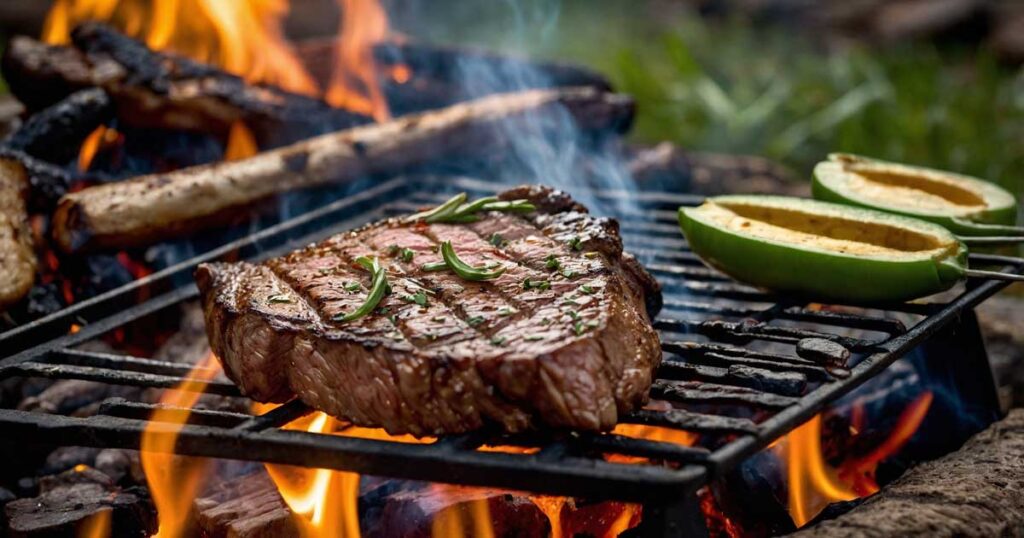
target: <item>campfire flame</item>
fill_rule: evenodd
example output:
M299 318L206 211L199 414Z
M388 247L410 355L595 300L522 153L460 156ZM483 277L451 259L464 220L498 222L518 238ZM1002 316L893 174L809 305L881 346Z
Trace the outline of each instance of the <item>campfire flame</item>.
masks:
M384 120L391 117L380 86L372 49L374 44L388 37L388 16L378 0L337 0L342 12L336 44L334 69L323 90L302 63L283 31L283 22L290 8L287 0L56 0L45 20L42 38L46 43L64 45L70 43L70 33L80 22L101 21L112 25L127 35L142 40L152 49L170 51L198 61L218 66L251 82L272 84L292 92L322 98L330 104ZM400 83L410 80L411 74L407 66L399 65L392 69L390 77Z
M336 44L336 66L324 99L332 105L372 116L380 122L391 118L379 84L373 56L372 45L385 39L388 33L388 21L386 13L377 0L337 0L342 12L342 18ZM405 79L408 80L408 73L404 73ZM404 75L394 75L397 79Z
M781 450L787 469L790 514L797 526L803 526L830 503L855 499L877 492L879 487L875 478L875 473L879 464L900 450L918 429L926 416L933 399L933 393L927 390L904 409L895 426L886 439L868 454L846 461L837 469L831 468L824 459L821 444L822 417L818 415L788 434L776 447ZM863 409L855 404L852 435L857 436L863 429Z
M174 455L174 451L178 436L190 413L181 409L189 410L193 408L209 381L222 371L216 358L211 352L194 367L185 380L175 388L164 391L159 402L167 407L158 408L153 414L142 435L140 447L140 459L158 515L159 529L156 536L162 538L177 538L187 535L189 517L194 499L208 476L209 461L202 458L191 458Z
M70 42L70 32L79 23L92 20L110 23L126 34L141 40L155 50L168 50L199 61L219 66L252 82L275 84L287 90L312 96L318 94L317 85L306 71L283 34L282 22L289 9L287 0L259 0L237 1L205 0L57 0L51 9L44 24L43 41L53 44L66 44Z

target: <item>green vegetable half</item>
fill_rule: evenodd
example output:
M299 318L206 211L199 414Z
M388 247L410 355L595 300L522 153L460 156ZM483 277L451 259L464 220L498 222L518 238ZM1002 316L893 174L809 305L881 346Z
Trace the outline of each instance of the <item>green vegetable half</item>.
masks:
M813 194L816 199L871 208L923 219L942 225L957 234L969 236L1019 234L1021 229L1012 227L1016 218L1016 202L1012 194L992 183L971 177L938 170L882 161L849 154L831 154L828 161L820 162L814 169Z
M813 300L858 304L907 300L932 294L950 288L965 275L967 248L948 230L935 224L883 212L805 199L774 196L722 196L709 199L700 207L681 207L678 213L680 226L693 251L710 265L741 281L763 288L803 296Z

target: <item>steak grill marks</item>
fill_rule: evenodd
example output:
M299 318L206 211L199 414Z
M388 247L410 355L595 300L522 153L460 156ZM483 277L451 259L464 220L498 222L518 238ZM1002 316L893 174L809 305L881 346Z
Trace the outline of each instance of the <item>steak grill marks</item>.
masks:
M312 406L367 426L381 426L391 433L441 434L479 429L485 417L509 431L520 431L535 422L586 430L611 429L620 413L634 410L644 401L650 378L661 356L643 304L659 291L650 276L622 254L621 242L611 221L589 217L566 196L546 188L524 187L500 194L505 199L541 200L553 211L525 218L493 211L471 226L387 221L333 237L257 267L247 264L201 266L196 274L203 295L211 343L229 375L249 395L261 401L284 401L293 391ZM391 275L392 291L371 314L349 321L337 321L366 300L367 274L353 267L356 258L378 258ZM443 242L453 243L466 264L505 271L492 281L466 281L449 271L424 271L423 265L441 262L437 247ZM584 242L572 233L594 238L585 244L601 249L583 253ZM544 282L544 288L528 286L524 282Z
M1001 281L975 281L948 302L890 305L885 310L914 316L915 324L909 329L878 311L847 313L805 308L745 287L730 282L702 268L675 233L674 208L679 204L700 205L700 198L646 192L632 195L657 222L641 226L627 213L622 233L631 251L646 258L666 290L666 310L660 319L667 367L683 360L697 368L745 365L761 370L804 373L809 383L800 395L780 398L771 390L736 391L733 377L713 383L699 382L700 392L692 390L694 379L671 380L660 374L655 396L681 407L671 412L648 410L621 417L626 422L664 425L674 422L701 436L701 446L691 447L612 434L583 434L566 438L545 433L511 436L482 431L445 437L433 443L415 445L282 430L282 426L311 411L297 399L257 417L196 411L182 430L176 450L184 454L322 467L386 476L516 489L540 493L642 501L663 506L662 518L712 476L720 476L876 374L918 344L958 319L971 318L970 309L1007 285ZM10 355L0 360L0 379L21 376L88 380L143 387L170 387L181 383L189 367L150 359L70 349L108 331L198 296L195 286L170 287L187 278L197 264L238 255L244 258L268 258L383 216L411 213L417 206L391 201L411 198L424 205L440 203L438 184L397 178L132 283L118 291L74 305L47 318L0 335L0 348ZM105 403L97 415L86 419L0 409L0 429L12 437L44 444L135 448L153 406L116 400ZM834 370L842 377L833 377L824 365L790 353L799 339L824 336L849 345L859 360L851 370ZM757 399L753 406L772 407L757 423L732 416L705 415L691 410L706 398L737 398L741 392ZM534 455L476 451L484 443L540 448ZM487 184L446 178L441 186L488 194ZM603 459L609 453L649 459L653 465L609 463ZM1004 256L974 255L1020 273L1024 268ZM235 384L214 380L205 391L237 396ZM751 350L747 343L775 341L789 352ZM142 288L154 293L145 303L133 304ZM750 319L749 323L725 325L716 319ZM660 513L645 505L645 523ZM71 322L84 325L76 334L66 332ZM596 193L598 199L613 200L616 194ZM684 337L679 334L707 334L709 339Z

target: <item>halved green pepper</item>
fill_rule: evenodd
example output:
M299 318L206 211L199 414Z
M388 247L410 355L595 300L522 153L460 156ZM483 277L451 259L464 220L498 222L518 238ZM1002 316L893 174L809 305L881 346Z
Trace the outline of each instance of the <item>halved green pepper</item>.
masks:
M812 300L858 304L909 300L946 290L962 278L967 267L967 249L950 231L936 224L883 212L812 200L777 196L736 196L711 197L700 207L680 207L678 214L680 226L691 247L706 263L739 280L766 289L803 296Z
M1013 227L1017 211L1015 198L1011 193L992 183L971 177L944 171L877 160L850 154L829 154L829 159L816 165L812 187L814 199L877 209L922 219L937 223L962 236L1020 235L1023 230Z

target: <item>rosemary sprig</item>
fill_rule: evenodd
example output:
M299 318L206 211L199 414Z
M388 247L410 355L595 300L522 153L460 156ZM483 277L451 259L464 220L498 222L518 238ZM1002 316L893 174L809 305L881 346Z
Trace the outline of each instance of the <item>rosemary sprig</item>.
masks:
M485 197L466 204L467 193L460 193L435 208L409 216L405 221L410 222L422 221L428 223L467 223L474 222L479 219L478 213L485 211L495 211L519 213L527 213L533 211L537 208L526 200L518 200L504 201L494 197Z
M447 263L443 261L439 262L428 263L421 265L421 270L428 272L435 272L449 269Z
M380 302L389 287L388 283L386 270L381 266L377 258L370 259L364 256L356 259L357 264L371 272L372 278L371 288L364 303L356 309L346 314L340 314L336 315L331 319L335 321L346 322L354 320L364 316L372 312Z
M464 262L458 258L450 241L444 241L441 245L441 254L448 267L460 277L467 280L476 281L490 280L498 277L505 272L504 266L493 271L487 271L486 268L474 267Z

